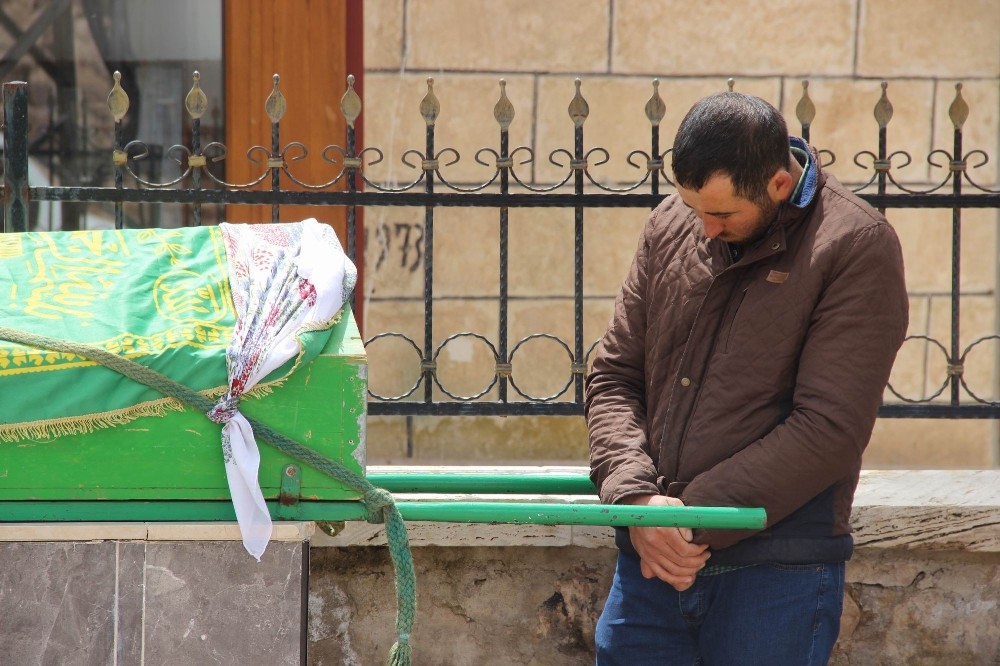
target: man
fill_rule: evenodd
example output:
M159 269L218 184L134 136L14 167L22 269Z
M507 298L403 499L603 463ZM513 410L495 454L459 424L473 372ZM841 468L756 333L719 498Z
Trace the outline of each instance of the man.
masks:
M849 518L861 464L895 355L905 336L908 307L899 242L887 220L820 168L816 155L801 139L790 138L780 113L760 98L729 92L702 99L686 114L674 142L672 164L678 189L652 212L587 380L586 411L590 436L592 478L604 503L664 505L765 507L769 521L763 531L637 527L617 529L618 561L612 588L596 632L597 664L771 665L786 666L826 664L838 633L844 590L844 563L852 553Z

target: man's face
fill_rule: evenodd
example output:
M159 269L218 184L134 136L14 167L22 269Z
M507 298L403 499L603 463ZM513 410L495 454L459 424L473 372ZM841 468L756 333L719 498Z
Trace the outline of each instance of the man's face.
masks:
M700 190L687 189L678 185L678 193L685 205L693 211L703 222L705 234L710 239L717 238L728 243L739 244L748 244L760 239L774 220L779 204L768 196L764 202L753 202L736 194L729 176L725 174L716 174L710 178Z

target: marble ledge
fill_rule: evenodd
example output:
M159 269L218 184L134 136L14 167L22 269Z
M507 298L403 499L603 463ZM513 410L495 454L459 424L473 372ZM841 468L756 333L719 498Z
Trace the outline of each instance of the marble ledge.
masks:
M67 523L0 523L0 542L118 541L241 541L240 531L236 522L118 523L87 522ZM296 542L309 541L315 530L315 522L274 522L271 542Z

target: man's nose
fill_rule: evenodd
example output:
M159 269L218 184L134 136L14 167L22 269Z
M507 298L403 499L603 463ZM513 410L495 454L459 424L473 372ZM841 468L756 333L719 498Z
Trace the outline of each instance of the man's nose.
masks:
M709 219L703 219L704 232L709 239L713 239L723 232L723 225L716 221Z

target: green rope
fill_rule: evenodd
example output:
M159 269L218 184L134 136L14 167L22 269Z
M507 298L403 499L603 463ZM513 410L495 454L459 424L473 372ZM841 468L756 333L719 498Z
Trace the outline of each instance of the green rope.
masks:
M395 575L397 606L396 630L398 642L392 646L388 661L389 666L409 666L411 658L410 637L416 613L416 585L414 567L405 524L390 492L375 486L339 463L308 448L253 419L246 417L256 435L282 452L305 463L330 476L362 495L362 500L368 511L369 522L385 522L387 538ZM74 354L98 363L130 379L154 389L203 413L209 412L217 402L139 363L92 345L61 340L6 327L0 327L0 338L27 346Z

